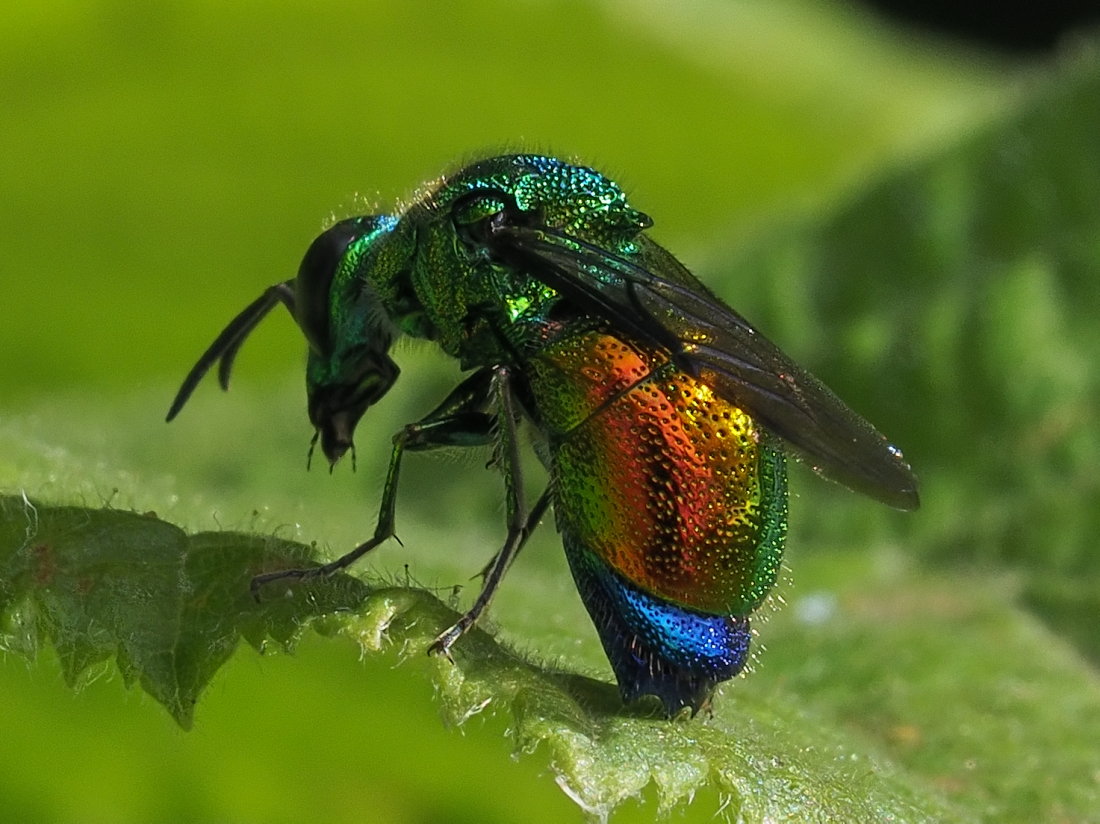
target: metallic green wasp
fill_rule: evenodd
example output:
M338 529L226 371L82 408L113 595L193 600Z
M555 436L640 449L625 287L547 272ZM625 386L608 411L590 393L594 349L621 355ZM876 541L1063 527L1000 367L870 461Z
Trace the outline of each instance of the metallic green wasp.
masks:
M185 379L167 417L172 420L215 362L224 388L240 345L262 318L280 302L288 308L308 341L308 414L325 457L334 464L350 449L359 418L390 389L399 372L388 351L400 334L431 340L470 373L434 411L396 433L376 531L370 539L328 565L261 574L252 587L283 578L304 579L341 570L394 534L398 476L404 452L489 445L505 482L507 536L485 572L483 590L469 611L438 637L433 648L445 654L482 613L529 534L551 505L578 591L598 631L625 700L655 694L668 714L705 705L717 684L734 676L745 664L750 642L749 619L776 581L787 524L786 455L804 458L819 473L896 508L917 508L917 480L898 449L720 300L646 233L652 220L631 206L619 186L596 171L538 155L488 158L449 176L399 214L356 217L337 223L313 241L295 279L271 287L227 326ZM548 468L549 486L530 507L524 499L517 427L525 418L537 434L536 453Z

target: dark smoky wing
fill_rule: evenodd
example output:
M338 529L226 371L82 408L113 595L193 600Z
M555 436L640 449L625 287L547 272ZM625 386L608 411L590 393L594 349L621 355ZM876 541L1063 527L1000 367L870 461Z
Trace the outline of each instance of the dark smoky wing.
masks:
M501 242L509 250L501 255L520 265L590 313L606 319L625 334L669 349L683 368L699 375L722 396L746 410L824 476L896 508L910 510L918 507L917 479L897 448L815 377L795 363L733 310L723 304L666 250L642 238L644 267L599 247L550 229L514 229L502 233Z
M596 256L592 262L580 256L581 249L574 240L565 245L549 241L550 236L542 230L519 227L508 227L497 231L491 248L494 256L502 262L531 274L589 314L605 319L627 336L675 351L681 349L681 340L622 293L632 284L617 273L612 273L611 283L604 283L599 274L606 263ZM599 253L598 247L589 247Z

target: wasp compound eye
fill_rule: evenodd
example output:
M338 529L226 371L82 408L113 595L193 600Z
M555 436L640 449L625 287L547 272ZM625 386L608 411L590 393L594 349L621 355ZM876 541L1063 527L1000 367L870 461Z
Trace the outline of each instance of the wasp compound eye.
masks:
M357 217L338 222L317 237L311 244L302 260L295 283L296 301L296 319L312 349L323 355L331 351L332 343L330 336L330 314L332 307L332 284L337 270L343 261L349 246L362 237L372 234L376 230L378 217Z

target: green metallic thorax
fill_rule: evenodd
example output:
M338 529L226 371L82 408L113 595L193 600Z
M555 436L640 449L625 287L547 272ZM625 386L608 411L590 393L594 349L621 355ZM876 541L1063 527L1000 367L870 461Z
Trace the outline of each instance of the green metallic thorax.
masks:
M496 264L459 242L449 211L452 202L466 192L479 189L503 189L513 194L520 209L539 211L547 223L622 255L635 252L634 237L651 222L646 216L628 206L618 185L591 170L557 164L547 166L546 159L528 155L494 159L465 170L461 178L445 179L431 194L416 201L403 215L371 276L373 285L405 333L434 340L467 369L495 362L510 362L533 351L545 342L548 318L560 295L530 276Z

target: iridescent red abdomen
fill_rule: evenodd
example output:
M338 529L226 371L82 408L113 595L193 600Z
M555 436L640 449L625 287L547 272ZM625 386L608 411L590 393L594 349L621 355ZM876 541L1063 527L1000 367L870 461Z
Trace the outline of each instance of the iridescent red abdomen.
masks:
M783 456L768 445L767 435L747 413L716 395L704 381L680 369L665 351L646 348L602 329L565 335L541 350L529 364L528 379L541 424L549 439L556 519L568 551L575 568L580 564L611 588L633 587L654 599L633 631L642 636L659 633L670 612L689 611L721 621L744 618L760 604L776 581L786 526L786 482ZM584 599L599 628L603 605Z

